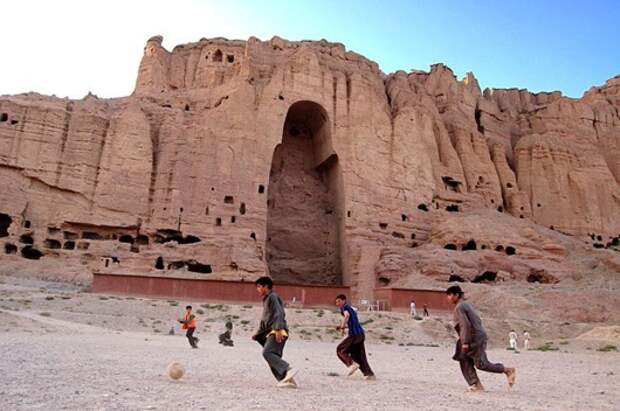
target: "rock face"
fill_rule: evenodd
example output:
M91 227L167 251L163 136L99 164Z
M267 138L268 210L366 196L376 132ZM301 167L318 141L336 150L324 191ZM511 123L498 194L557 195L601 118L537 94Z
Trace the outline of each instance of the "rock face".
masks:
M410 273L409 263L427 264L421 275L446 277L450 269L428 270L435 262L453 259L443 247L454 241L485 243L489 251L470 261L466 276L474 278L485 265L498 265L507 278L524 279L535 271L548 280L566 274L567 249L587 238L589 247L616 248L620 227L620 76L588 91L580 100L562 97L559 92L534 94L524 90L481 89L471 73L459 81L445 65L434 65L429 72L382 74L376 63L327 41L246 40L207 39L165 50L158 35L147 42L132 96L106 100L90 95L78 101L31 94L0 97L0 236L4 242L4 259L62 258L70 264L120 271L189 270L212 278L249 279L270 272L278 281L350 284L358 295L370 295L375 286L398 283ZM531 250L518 264L506 264L492 255L498 246ZM549 229L574 237L572 245L561 245Z

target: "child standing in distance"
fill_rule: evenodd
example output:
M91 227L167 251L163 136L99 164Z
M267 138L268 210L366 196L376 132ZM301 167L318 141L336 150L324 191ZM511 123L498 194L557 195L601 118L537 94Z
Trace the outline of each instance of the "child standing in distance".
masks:
M530 336L529 332L526 329L523 333L524 343L524 350L529 350L529 346Z
M518 351L518 344L517 340L518 338L517 334L513 328L509 334L509 345L510 349L517 351Z
M429 317L430 315L428 309L427 304L424 304L423 309L423 313L424 317Z
M186 329L186 336L188 340L191 347L195 349L198 348L197 344L199 340L198 338L193 336L197 325L196 316L192 312L192 308L191 304L186 306L186 311L182 319L179 319L179 321L182 325L182 329Z
M502 373L506 375L510 387L514 386L516 371L514 368L505 367L502 363L494 364L487 359L486 348L488 337L482 325L479 315L472 305L464 301L464 294L459 286L451 286L446 290L447 300L455 306L454 311L454 316L455 328L459 336L456 347L456 351L453 359L459 361L462 373L469 385L468 391L483 391L484 389L476 373L476 368L487 372L496 373Z
M346 327L348 330L348 335L337 347L337 353L338 357L347 367L347 377L353 374L359 369L363 374L365 380L376 380L375 376L367 361L364 342L365 338L364 330L359 322L357 314L351 305L347 303L346 295L341 294L336 297L335 302L340 311L343 316L341 323L337 328L344 336Z
M285 317L284 305L280 297L272 290L273 286L273 280L269 277L260 277L255 283L258 294L262 297L263 303L263 312L258 332L251 338L260 343L263 348L263 356L270 368L274 376L278 382L276 386L279 388L297 388L297 384L293 377L297 374L297 370L291 367L287 362L282 359L283 350L288 336L288 329Z

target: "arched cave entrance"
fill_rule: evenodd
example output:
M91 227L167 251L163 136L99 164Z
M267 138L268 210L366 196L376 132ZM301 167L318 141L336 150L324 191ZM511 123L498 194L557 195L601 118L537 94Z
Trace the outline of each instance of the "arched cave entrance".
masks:
M282 142L275 148L270 172L268 194L267 237L266 241L267 261L271 276L278 281L292 283L342 284L343 204L343 183L338 158L332 146L330 121L326 112L320 105L309 101L300 101L290 106L283 128Z
M8 236L8 230L12 222L11 218L8 214L0 213L0 237L4 237Z

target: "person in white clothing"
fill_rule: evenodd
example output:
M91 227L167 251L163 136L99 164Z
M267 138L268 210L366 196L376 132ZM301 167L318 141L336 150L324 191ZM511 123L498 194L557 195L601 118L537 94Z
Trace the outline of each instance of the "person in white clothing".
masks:
M524 343L524 350L529 350L529 345L530 335L528 331L526 329L523 333Z
M517 344L517 334L513 328L509 334L509 343L510 349L516 350L518 349Z
M415 317L417 314L415 301L413 300L411 300L410 305L410 312L411 316Z

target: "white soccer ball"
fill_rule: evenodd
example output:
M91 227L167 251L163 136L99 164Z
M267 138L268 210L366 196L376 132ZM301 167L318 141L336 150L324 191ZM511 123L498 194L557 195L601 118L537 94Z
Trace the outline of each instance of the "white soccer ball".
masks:
M185 369L181 363L175 361L170 363L167 367L167 373L170 378L174 380L178 380L184 375L185 371Z

